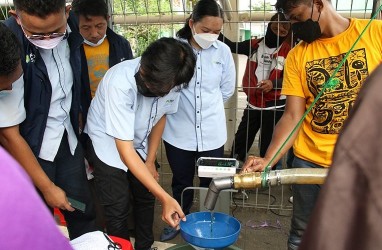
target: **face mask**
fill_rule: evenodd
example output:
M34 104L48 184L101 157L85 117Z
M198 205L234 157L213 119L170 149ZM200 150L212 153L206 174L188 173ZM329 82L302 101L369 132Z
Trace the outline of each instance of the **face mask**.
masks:
M271 26L269 23L268 26L264 40L265 43L268 48L275 48L279 46L284 41L286 37L282 37L278 36L272 31Z
M303 22L299 22L292 24L292 29L297 38L298 38L308 43L310 43L321 37L322 33L318 22L319 21L321 12L320 11L319 16L317 21L312 21L313 10L313 6L315 5L312 5L312 9L311 18Z
M195 30L193 27L194 31L193 37L199 46L204 49L208 49L218 38L219 35L218 34L204 33L197 34L195 31Z
M66 37L67 33L67 31L63 32L64 33L59 32L55 32L50 34L41 34L28 36L25 32L24 28L20 20L20 26L24 34L24 35L28 40L30 42L36 46L43 49L50 49L54 48ZM17 18L20 19L20 17Z
M137 89L140 94L146 97L157 97L159 96L150 91L149 87L148 89L147 87L139 73L138 71L134 76L136 81Z
M31 43L40 48L45 49L52 49L54 48L63 40L64 36L60 36L62 37L57 37L48 39L44 39L40 40L27 38Z
M102 44L105 38L106 38L106 33L103 38L100 39L97 43L93 43L89 41L84 38L84 43L92 47L97 47Z

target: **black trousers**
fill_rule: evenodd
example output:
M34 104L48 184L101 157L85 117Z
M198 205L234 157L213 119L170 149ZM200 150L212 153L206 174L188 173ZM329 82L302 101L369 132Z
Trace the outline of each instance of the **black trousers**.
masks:
M154 214L155 198L141 182L129 171L125 171L108 165L101 161L96 155L90 139L89 141L88 148L90 164L94 167L94 178L95 190L103 210L106 225L106 229L108 234L130 240L130 236L128 228L128 215L130 202L133 202L135 229L135 244L134 249L139 250L145 250L150 249L154 241L153 230ZM129 196L131 192L132 197Z
M231 156L241 161L245 161L247 154L251 147L254 141L256 134L260 129L260 141L259 139L260 156L263 158L271 141L275 124L279 121L284 111L279 109L273 110L256 110L248 107L244 110L242 118L237 131L235 137L232 147Z
M39 163L44 171L53 183L64 190L67 196L86 204L86 208L84 213L76 210L72 212L61 210L66 220L70 239L76 238L88 232L99 230L95 222L95 214L94 203L92 199L85 170L84 155L82 147L79 142L73 156L71 153L66 132L63 137L56 156L53 162L48 161L38 158Z
M185 188L194 186L193 183L195 172L196 166L196 162L199 157L224 157L224 146L217 149L208 151L200 152L183 150L176 147L164 141L166 152L167 157L173 174L172 183L172 188L173 196L182 207L184 213L189 214L193 199L194 191L191 189L184 192L183 197L183 202L181 202L182 192ZM211 178L199 178L200 182L200 187L208 187L211 181Z

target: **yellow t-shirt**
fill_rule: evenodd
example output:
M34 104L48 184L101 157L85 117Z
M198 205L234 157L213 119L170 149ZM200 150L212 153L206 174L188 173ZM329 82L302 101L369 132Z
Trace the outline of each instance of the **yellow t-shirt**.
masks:
M304 120L301 128L294 143L294 152L296 156L324 167L330 167L332 160L332 156L337 137L365 79L382 61L382 21L373 20L335 76L340 81L334 89L326 89ZM287 57L284 72L282 94L301 97L306 100L306 111L312 103L324 84L334 72L338 65L360 35L369 20L350 19L350 26L346 31L332 38L319 39L309 44L302 42L289 52Z
M99 83L109 68L109 43L106 37L104 41L100 46L94 47L84 44L83 45L87 61L89 78L91 94L93 99Z

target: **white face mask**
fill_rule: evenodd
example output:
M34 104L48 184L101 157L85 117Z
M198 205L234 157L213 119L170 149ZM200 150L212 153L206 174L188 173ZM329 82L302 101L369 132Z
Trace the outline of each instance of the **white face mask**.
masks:
M63 40L64 36L60 37L59 37L47 39L37 40L39 39L33 39L27 38L31 43L40 48L45 49L52 49L54 48Z
M204 49L208 49L218 38L219 35L218 34L204 33L197 34L194 28L193 26L193 28L194 32L193 37L200 47Z
M52 49L56 47L63 39L67 34L67 33L66 29L65 32L61 33L62 32L56 33L47 34L39 35L32 35L28 36L25 31L23 26L20 20L20 26L23 32L25 37L33 44L38 47L44 49Z
M97 43L93 43L89 41L84 38L84 41L83 42L88 45L92 47L97 47L102 44L105 38L106 38L106 33L103 38L100 39Z

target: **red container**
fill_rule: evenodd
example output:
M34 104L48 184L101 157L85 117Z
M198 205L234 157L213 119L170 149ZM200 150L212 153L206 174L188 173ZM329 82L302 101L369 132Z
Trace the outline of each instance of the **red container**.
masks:
M110 236L109 234L109 236L115 243L119 243L121 245L122 249L123 250L134 250L132 246L131 242L125 239L114 236Z
M59 225L63 226L67 226L67 224L63 215L59 209L58 208L54 208L54 217L57 217L59 220Z

